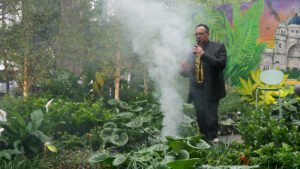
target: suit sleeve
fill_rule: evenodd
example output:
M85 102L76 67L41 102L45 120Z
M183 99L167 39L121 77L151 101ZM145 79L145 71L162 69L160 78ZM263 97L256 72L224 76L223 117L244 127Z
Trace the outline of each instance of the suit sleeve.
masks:
M226 49L224 45L225 44L221 44L215 53L215 55L213 56L209 55L205 53L201 56L201 61L202 59L205 63L206 62L211 65L220 69L224 69L226 65L227 54L226 53Z

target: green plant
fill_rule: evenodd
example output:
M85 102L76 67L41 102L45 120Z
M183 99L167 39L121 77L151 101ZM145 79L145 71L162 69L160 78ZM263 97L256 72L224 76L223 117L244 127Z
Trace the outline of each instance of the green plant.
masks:
M42 160L38 154L37 156L28 158L28 157L21 154L16 156L15 156L10 160L9 161L7 160L0 159L0 168L7 169L34 169L32 168L46 169L50 168L49 163L46 163L48 162Z
M46 135L40 130L43 119L43 112L40 110L34 110L30 115L30 120L27 121L25 117L24 119L20 114L14 112L10 112L6 122L0 122L0 126L4 128L6 132L3 132L1 136L2 140L0 141L4 142L4 147L0 148L3 149L10 149L14 148L15 152L16 151L18 150L23 152L28 155L42 151L43 144L44 145L47 141L51 141L51 138ZM10 155L9 153L4 156L5 157L9 157Z
M239 133L240 133L246 145L254 148L258 148L262 145L267 144L274 141L275 146L279 146L283 142L284 142L290 145L298 146L300 143L299 135L298 131L298 127L287 122L283 119L278 120L271 117L270 111L262 110L264 111L254 111L252 115L249 118L249 120L243 121L238 124Z
M159 166L163 168L168 168L167 166L173 168L180 169L192 167L197 163L202 161L197 153L198 152L210 148L210 145L208 144L198 136L191 137L185 138L177 138L169 136L165 138L168 140L165 143L161 142L148 147L142 147L136 151L132 151L125 153L117 153L111 154L111 152L103 152L97 153L93 155L89 158L89 163L100 163L108 167L113 166L120 168L136 168L145 167L154 168Z

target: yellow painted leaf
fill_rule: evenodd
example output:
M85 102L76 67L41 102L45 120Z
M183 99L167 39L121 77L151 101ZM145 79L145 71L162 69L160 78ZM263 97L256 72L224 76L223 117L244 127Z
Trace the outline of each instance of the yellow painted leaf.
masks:
M251 71L250 73L252 78L255 82L256 83L258 84L261 83L260 77L261 71L262 70L258 69L255 71Z
M289 75L290 74L285 74L284 77L283 81L278 85L281 87L282 87L287 80L287 79Z
M46 146L49 150L53 152L57 152L56 146L55 148L53 145L46 145Z
M248 82L242 78L240 78L240 81L242 85L242 89L241 87L240 90L239 90L242 95L252 95L252 91L253 90L249 89L248 84Z

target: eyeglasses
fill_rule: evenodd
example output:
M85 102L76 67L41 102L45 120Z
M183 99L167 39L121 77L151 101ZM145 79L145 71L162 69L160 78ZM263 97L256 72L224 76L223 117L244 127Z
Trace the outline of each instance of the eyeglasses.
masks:
M205 35L205 31L204 33L195 33L194 36L201 36Z

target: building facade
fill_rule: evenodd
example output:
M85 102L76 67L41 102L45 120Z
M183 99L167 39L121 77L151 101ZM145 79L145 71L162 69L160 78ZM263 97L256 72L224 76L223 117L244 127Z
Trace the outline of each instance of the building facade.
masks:
M276 68L283 70L300 70L300 18L297 13L285 22L282 22L278 27L276 31L275 38L275 47L273 48L266 48L262 54L262 61L261 61L259 66L261 70L277 69Z

